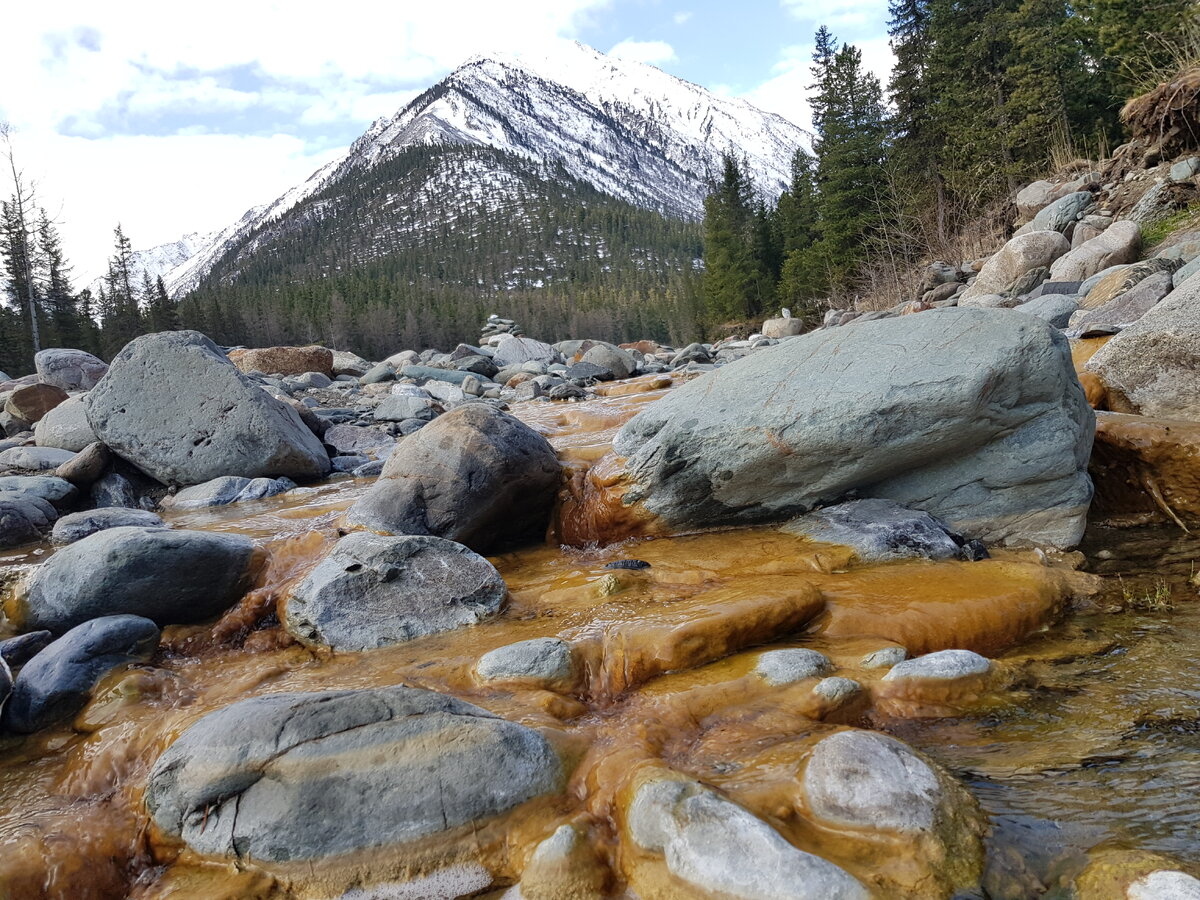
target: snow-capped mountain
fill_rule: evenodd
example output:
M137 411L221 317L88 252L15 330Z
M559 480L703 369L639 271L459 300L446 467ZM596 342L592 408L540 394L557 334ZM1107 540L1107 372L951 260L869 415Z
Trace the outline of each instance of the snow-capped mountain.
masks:
M757 109L743 100L722 97L642 63L612 58L578 43L557 45L540 58L491 55L472 58L391 117L378 119L344 154L272 203L249 210L239 221L220 232L164 276L169 289L176 295L192 290L225 256L250 252L262 243L264 233L311 197L336 184L353 181L416 146L488 147L529 159L549 171L560 171L612 197L680 219L699 220L709 178L719 173L721 154L731 151L743 159L757 187L768 196L778 195L789 179L792 155L804 142L803 131L780 116ZM479 187L486 193L490 174L478 171ZM310 205L304 215L320 215Z
M140 285L144 274L148 274L152 281L162 275L169 284L174 272L194 259L212 245L216 234L190 233L175 241L142 250L134 251L131 269L131 279L135 285ZM103 276L95 279L88 287L97 296L104 280Z

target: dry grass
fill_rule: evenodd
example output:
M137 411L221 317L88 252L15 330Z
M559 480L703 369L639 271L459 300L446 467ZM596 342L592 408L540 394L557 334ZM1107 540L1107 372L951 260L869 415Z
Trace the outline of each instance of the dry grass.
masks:
M1170 612L1174 610L1175 604L1172 598L1172 589L1170 585L1165 579L1157 578L1149 589L1136 590L1128 587L1121 581L1124 604L1125 609L1146 612Z

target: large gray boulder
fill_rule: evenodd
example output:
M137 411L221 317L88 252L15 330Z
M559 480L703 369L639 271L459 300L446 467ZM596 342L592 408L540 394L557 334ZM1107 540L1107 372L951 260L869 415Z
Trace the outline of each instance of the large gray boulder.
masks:
M92 618L123 613L146 616L160 625L196 622L216 615L238 600L246 588L253 555L253 543L245 536L151 527L124 526L98 531L58 551L34 572L20 607L20 620L25 629L47 629L58 634Z
M1085 211L1095 204L1095 196L1089 191L1077 191L1061 197L1039 211L1029 223L1019 230L1018 234L1036 231L1054 231L1062 233Z
M133 340L116 356L107 375L86 396L87 418L99 439L119 455L164 484L196 484L221 476L319 478L331 471L328 455L294 409L270 396L234 366L214 343L196 331L149 334Z
M635 791L625 818L629 839L644 852L661 854L669 874L691 886L699 896L716 896L749 900L867 900L872 895L857 879L832 862L795 847L765 822L713 790L693 781L663 779L644 783Z
M347 524L386 534L434 535L454 540L480 552L544 533L561 478L561 468L552 447L545 438L517 419L484 404L470 403L448 412L405 439L388 460L376 485L346 513Z
M976 279L959 297L960 305L978 297L995 294L1005 294L1018 279L1035 269L1047 267L1070 249L1069 242L1057 231L1037 231L1014 237L1009 241L985 263Z
M532 362L539 362L548 364L562 361L559 353L551 345L528 338L504 334L499 340L494 350L493 361L498 368Z
M96 532L124 526L153 527L166 527L165 522L156 513L144 510L115 507L103 507L95 509L81 511L63 516L55 522L50 538L53 543L62 545L74 543Z
M289 631L306 643L330 646L337 650L368 650L474 624L498 612L507 596L506 584L491 563L462 545L440 538L424 536L389 537L361 532L343 537L299 585L291 591L284 604L284 622Z
M158 645L160 631L153 621L136 615L114 615L93 619L75 627L40 651L22 668L13 685L13 691L4 709L3 721L6 728L17 733L31 733L75 713L85 705L96 682L114 667L147 660Z
M32 493L5 490L0 492L0 549L7 549L40 539L45 531L55 522L57 511L50 502Z
M654 530L683 531L786 520L854 492L925 511L970 538L1003 544L1046 544L1057 548L1077 544L1093 491L1087 471L1095 420L1071 364L1070 348L1062 333L1038 319L1004 310L946 309L817 332L760 351L755 355L675 389L630 420L615 437L614 452L624 458L624 474L613 490L622 491L625 507L636 505ZM582 535L583 540L618 540L638 527L638 510L594 510L598 533Z
M150 775L144 802L158 826L200 852L275 862L313 860L368 849L406 844L503 813L535 797L558 792L563 786L564 767L546 740L537 732L459 700L430 691L401 685L369 690L271 694L241 701L201 718L159 757Z
M1193 279L1174 290L1142 315L1138 320L1115 336L1088 361L1085 368L1099 376L1107 387L1113 410L1152 416L1200 421L1200 279Z
M1133 262L1136 258L1141 242L1140 228L1135 222L1125 220L1116 222L1102 233L1060 257L1051 265L1050 274L1052 281L1082 281L1114 265Z
M55 448L78 453L97 440L87 417L87 410L81 397L71 397L50 411L38 421L34 428L35 443L41 447Z
M94 355L78 349L55 348L41 351L36 354L34 360L36 372L41 382L55 386L65 391L87 391L92 389L108 371L108 365Z

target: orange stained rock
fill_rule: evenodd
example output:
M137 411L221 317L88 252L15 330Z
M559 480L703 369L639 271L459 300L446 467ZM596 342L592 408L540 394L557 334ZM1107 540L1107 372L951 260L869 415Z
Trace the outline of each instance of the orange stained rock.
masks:
M1076 370L1077 374L1083 372L1085 364L1111 339L1111 335L1079 339L1071 342L1072 360Z
M1097 410L1105 409L1108 404L1108 388L1098 374L1081 370L1077 375L1081 385L1084 389L1086 399L1090 406Z
M1119 413L1099 413L1090 470L1096 491L1091 514L1096 517L1170 520L1182 523L1200 517L1200 423L1162 419Z

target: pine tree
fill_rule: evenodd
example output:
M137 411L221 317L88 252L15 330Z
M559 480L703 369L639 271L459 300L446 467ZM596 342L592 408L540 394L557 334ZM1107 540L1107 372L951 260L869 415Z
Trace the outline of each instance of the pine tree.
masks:
M706 307L711 321L735 320L755 315L762 307L765 278L762 264L755 254L756 220L752 185L733 154L724 154L722 176L705 200L704 287Z
M54 225L42 209L38 223L38 240L42 264L40 294L46 309L52 346L61 347L79 347L82 338L77 301L70 283L70 267L66 262L60 238Z

